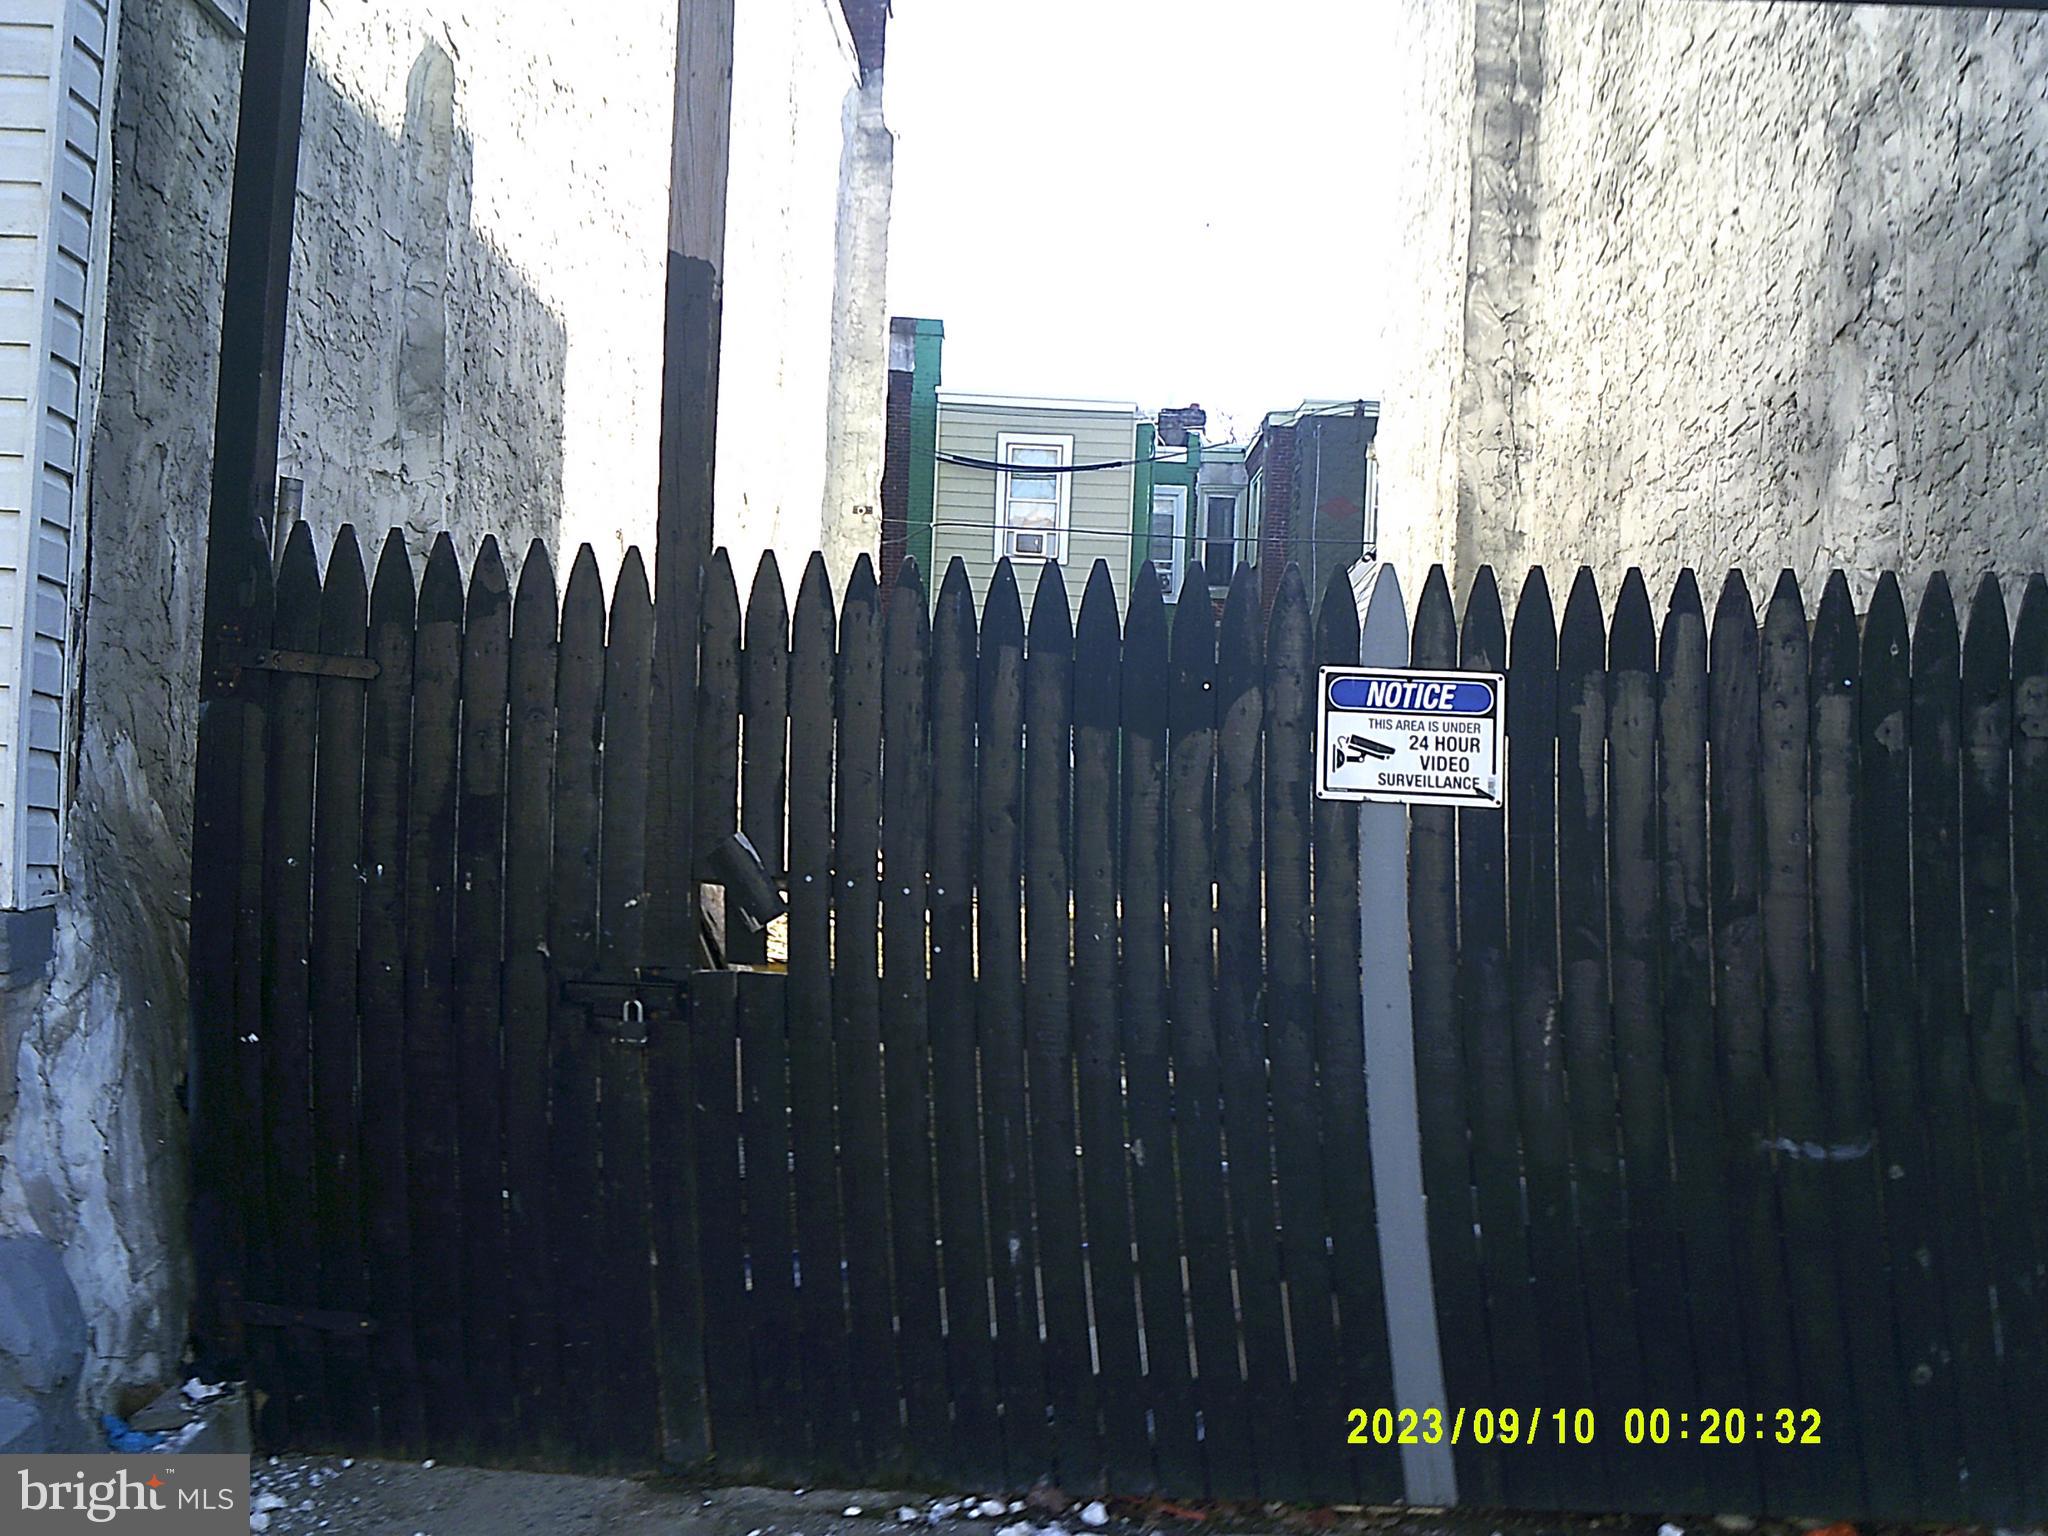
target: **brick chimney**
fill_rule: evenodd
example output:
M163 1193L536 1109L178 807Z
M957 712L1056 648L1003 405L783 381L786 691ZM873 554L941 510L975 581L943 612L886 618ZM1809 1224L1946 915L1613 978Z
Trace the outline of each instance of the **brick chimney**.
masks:
M1186 447L1189 431L1202 432L1206 427L1206 413L1197 402L1183 407L1163 408L1157 413L1158 441L1161 446Z

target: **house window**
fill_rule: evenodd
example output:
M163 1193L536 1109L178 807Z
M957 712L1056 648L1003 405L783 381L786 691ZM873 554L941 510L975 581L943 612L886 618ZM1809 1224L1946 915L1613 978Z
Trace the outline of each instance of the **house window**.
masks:
M1001 434L998 439L998 461L1007 467L997 474L995 557L1029 561L1060 560L1063 556L1069 516L1070 475L1058 471L1071 464L1072 437Z
M1183 486L1156 486L1153 490L1148 544L1149 555L1159 579L1162 596L1168 602L1177 598L1182 572L1182 543L1185 533L1187 488Z
M1205 536L1203 562L1210 584L1218 588L1227 587L1233 575L1237 559L1237 497L1233 494L1211 494L1205 497Z

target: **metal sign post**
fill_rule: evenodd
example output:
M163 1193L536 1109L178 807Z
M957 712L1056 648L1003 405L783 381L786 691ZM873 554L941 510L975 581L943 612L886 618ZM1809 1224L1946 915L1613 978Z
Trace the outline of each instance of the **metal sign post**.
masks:
M1371 1155L1393 1380L1397 1408L1446 1408L1425 1213L1410 989L1407 878L1407 813L1401 804L1369 801L1359 807L1361 975ZM1360 648L1361 668L1399 668L1409 659L1409 631L1402 594L1392 566L1375 567L1367 592ZM1458 1498L1449 1443L1400 1446L1406 1496L1411 1505L1449 1506ZM1331 766L1328 720L1331 674L1351 675L1351 669L1325 669L1318 714L1318 793L1327 797L1364 798L1352 791L1327 789Z

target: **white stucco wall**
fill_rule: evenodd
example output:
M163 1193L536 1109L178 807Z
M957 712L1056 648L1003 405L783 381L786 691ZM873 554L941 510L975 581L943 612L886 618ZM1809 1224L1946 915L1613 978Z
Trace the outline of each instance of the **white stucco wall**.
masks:
M1687 563L1713 574L1738 563L1767 577L1787 564L1811 587L1840 565L1863 594L1882 568L1948 569L1959 579L2039 567L2048 553L2040 512L2048 494L2048 22L2021 14L1908 7L1615 0L1434 0L1407 8L1430 99L1403 118L1410 138L1392 149L1421 193L1401 205L1404 258L1388 303L1396 367L1382 439L1383 524L1405 565L1455 546L1461 583L1485 559L1516 580L1526 563L1594 564L1611 590L1628 564L1642 564L1658 589ZM1446 392L1443 307L1447 295L1464 339L1448 358L1459 385Z

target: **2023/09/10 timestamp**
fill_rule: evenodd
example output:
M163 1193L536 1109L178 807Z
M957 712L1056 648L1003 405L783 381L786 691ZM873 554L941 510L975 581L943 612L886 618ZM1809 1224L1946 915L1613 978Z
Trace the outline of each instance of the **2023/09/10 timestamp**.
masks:
M1348 1409L1349 1443L1375 1445L1466 1443L1485 1445L1547 1444L1567 1446L1595 1444L1600 1428L1592 1408L1380 1409ZM1821 1413L1815 1408L1669 1410L1629 1408L1622 1412L1622 1438L1631 1445L1697 1444L1726 1445L1766 1442L1789 1446L1821 1444Z

